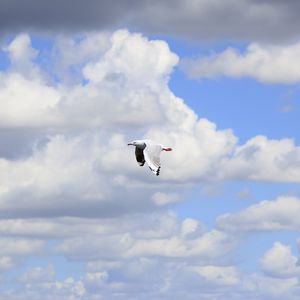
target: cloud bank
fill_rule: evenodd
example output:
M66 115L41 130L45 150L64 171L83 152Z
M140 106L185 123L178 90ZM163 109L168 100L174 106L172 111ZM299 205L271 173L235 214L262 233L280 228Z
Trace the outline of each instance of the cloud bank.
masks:
M112 2L103 0L99 1L93 0L86 5L84 0L66 1L49 1L42 3L37 0L26 1L3 1L0 5L0 26L2 32L16 30L73 31L95 30L121 27L125 26L155 34L165 34L198 40L198 41L219 39L269 41L274 42L290 40L297 40L299 36L299 20L298 15L299 5L297 1L275 1L265 0L261 1L249 0L221 0L173 1L171 7L168 1L153 1L119 0Z
M300 182L299 147L290 139L272 140L262 136L254 137L241 146L232 129L220 129L211 121L200 117L169 89L168 81L179 60L164 41L147 39L143 35L120 29L113 33L103 32L73 38L61 36L53 42L51 53L46 54L34 48L30 35L22 33L4 46L3 51L10 61L9 65L1 70L0 100L1 110L0 132L2 140L0 147L0 249L0 270L3 282L17 288L0 290L0 299L39 299L42 294L47 299L141 299L145 295L150 299L198 299L200 294L203 299L244 299L247 294L256 299L276 299L277 295L293 299L299 293L298 272L294 257L287 248L276 245L259 260L264 274L244 272L227 259L238 249L243 236L257 230L298 230L297 213L300 199L287 197L261 203L238 213L219 216L216 228L208 228L195 218L180 219L169 210L171 206L185 200L184 195L193 185L234 179L283 182ZM152 138L174 148L172 155L162 155L162 174L158 179L145 169L137 167L132 149L126 146L128 140L140 137ZM40 253L62 257L87 267L79 276L58 275L54 263L44 266L28 266L14 279L6 273L21 266L27 258ZM272 265L274 255L282 260L283 264ZM53 68L41 62L43 58L49 60ZM282 270L287 264L290 270L286 275Z

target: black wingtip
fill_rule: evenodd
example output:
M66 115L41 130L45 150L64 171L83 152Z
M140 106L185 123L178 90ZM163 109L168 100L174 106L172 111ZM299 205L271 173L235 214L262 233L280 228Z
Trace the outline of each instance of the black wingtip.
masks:
M157 177L158 175L159 177L160 171L160 166L155 173ZM152 169L149 165L149 169L153 172L156 170Z
M159 167L156 173L156 176L159 176L160 172L160 167Z

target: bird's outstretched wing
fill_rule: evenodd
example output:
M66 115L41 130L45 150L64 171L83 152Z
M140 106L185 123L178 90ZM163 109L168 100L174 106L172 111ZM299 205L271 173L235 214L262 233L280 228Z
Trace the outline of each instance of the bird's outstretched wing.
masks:
M139 165L142 166L145 164L145 160L143 152L143 150L138 148L137 146L135 149L135 153L136 159Z
M160 154L162 150L162 148L160 145L149 142L147 142L146 145L145 149L143 151L145 160L147 163L151 171L158 176L160 171Z

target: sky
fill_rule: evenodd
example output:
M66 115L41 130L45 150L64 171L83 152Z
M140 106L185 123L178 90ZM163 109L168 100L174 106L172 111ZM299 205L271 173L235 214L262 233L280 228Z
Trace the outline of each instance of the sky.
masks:
M13 0L0 2L0 300L111 300L170 300L242 300L298 300L300 290L300 186L300 141L299 124L300 40L299 1L255 0L168 0L65 1ZM134 148L126 146L129 141L148 137L174 150L161 154L161 176L156 176L146 167L140 168L135 160Z

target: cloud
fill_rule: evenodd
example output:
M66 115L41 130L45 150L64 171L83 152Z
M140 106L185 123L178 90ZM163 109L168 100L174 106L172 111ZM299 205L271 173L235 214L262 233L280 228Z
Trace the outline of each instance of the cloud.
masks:
M3 292L1 296L11 299L26 299L30 296L34 299L38 299L41 294L45 294L46 299L62 299L66 298L75 299L118 299L139 298L146 294L145 299L158 299L162 300L171 299L182 299L195 300L201 295L201 299L214 299L218 300L226 298L239 300L247 298L252 299L279 299L284 296L288 299L296 299L299 291L298 283L296 278L281 279L268 277L263 275L242 273L233 266L227 266L207 265L203 266L187 265L180 261L175 262L161 261L154 259L141 258L127 262L110 271L93 271L89 269L78 279L71 277L56 278L56 272L52 265L44 267L33 267L26 270L19 280L20 290ZM135 289L138 283L140 289Z
M2 295L10 299L39 299L42 294L44 299L53 299L57 300L66 298L71 299L79 299L84 295L85 291L84 285L81 279L77 280L72 277L66 277L60 280L56 279L56 273L54 268L51 264L45 267L34 267L27 269L25 273L18 279L19 287L19 291L15 290L5 291Z
M21 2L2 2L0 8L0 26L3 31L21 30L70 31L96 30L126 26L156 34L166 34L191 38L202 41L228 38L227 39L280 41L285 40L296 40L299 36L298 28L299 24L297 12L299 8L297 1L279 1L229 0L225 1L219 0L173 1L171 8L168 1L140 1L132 0L108 2L91 0L88 7L82 0L60 2L56 0L41 4L38 0L31 0L25 4Z
M26 74L11 67L2 73L3 83L0 89L0 100L4 108L1 112L1 121L0 126L4 129L11 128L17 136L26 130L28 136L24 143L24 147L19 147L20 155L24 155L24 149L33 149L35 145L40 145L35 153L31 153L33 158L20 162L20 166L41 165L38 156L55 155L52 159L57 160L58 156L51 150L78 144L81 153L82 163L87 164L99 166L98 173L112 171L117 168L124 171L115 176L114 181L120 185L129 184L135 179L124 170L129 169L129 163L125 157L132 155L120 146L126 144L126 139L132 139L132 128L137 126L139 137L148 137L174 147L172 155L163 154L162 179L178 182L187 182L203 180L238 178L254 180L281 181L297 181L299 177L299 150L292 140L269 140L265 137L258 136L251 139L243 145L237 145L237 138L230 129L220 130L215 124L204 118L200 119L182 100L174 95L168 86L169 77L179 58L172 53L165 42L149 40L141 35L122 30L113 33L109 39L102 34L84 38L79 43L71 44L73 48L78 49L79 59L75 62L73 53L69 58L66 51L61 54L70 63L74 62L82 80L70 83L63 81L59 84L49 78L47 71L31 61L31 68L39 71ZM17 36L7 47L22 40L26 44L24 57L28 57L27 52L33 52L27 36ZM96 55L90 42L95 40L95 47L101 44L100 54ZM10 153L9 146L3 146L2 154ZM84 158L84 151L89 151L89 159ZM77 155L69 151L65 155ZM13 146L12 153L18 150ZM9 169L10 161L5 163ZM76 131L78 138L73 138ZM75 161L73 167L80 163ZM136 168L134 173L139 174ZM63 67L68 69L67 64Z
M300 44L297 43L285 46L265 46L253 43L251 43L244 52L233 48L228 48L223 52L205 57L201 57L197 59L188 59L183 63L183 67L190 76L194 78L216 78L221 76L225 76L237 78L249 77L265 83L271 83L275 84L279 83L288 84L293 84L299 82L300 78L300 72L295 63L300 52Z
M272 277L283 278L288 278L297 277L300 273L300 268L297 264L298 258L292 255L291 248L279 242L276 242L271 249L267 251L260 261L261 267L264 272L268 275Z
M41 249L43 245L43 241L41 240L35 239L29 240L31 239L13 238L5 237L0 239L1 250L0 251L1 255L27 255L32 254L37 252Z
M0 271L12 269L14 266L14 262L12 257L8 256L1 256L0 259Z
M2 109L0 114L1 118L0 126L5 128L9 127L13 128L36 127L45 127L58 122L60 121L55 117L55 114L51 117L54 108L57 104L59 99L59 94L53 87L45 85L38 80L29 80L25 78L19 73L14 73L10 74L0 74L0 78L2 79L2 84L0 88L0 100ZM43 101L40 101L41 97L43 97Z
M28 34L20 34L6 47L4 47L4 49L8 54L10 59L13 64L24 64L28 63L33 60L36 56L37 55L37 51L31 47L31 42L30 38Z
M138 5L139 1L132 0L124 1L118 1L113 3L109 3L105 1L91 1L89 6L86 7L84 1L78 0L74 2L70 1L65 2L64 5L57 1L44 3L44 5L40 5L39 1L34 0L27 4L30 6L25 5L21 2L1 3L1 24L4 30L13 29L26 28L27 30L32 29L57 30L65 29L70 30L74 29L81 30L102 28L108 25L112 25L114 27L119 24L123 24L121 18L126 16L130 7L134 7ZM83 12L83 6L85 8L85 12Z
M155 204L159 206L174 203L179 202L180 200L178 196L178 194L170 193L164 193L158 192L154 194L153 193L152 199Z
M300 226L298 215L300 211L300 201L297 197L282 196L272 201L265 200L251 206L237 213L229 213L218 217L217 224L219 228L226 231L239 232L251 232L283 230L299 230Z
M240 284L240 281L238 272L235 268L231 266L227 266L223 267L207 265L208 266L202 266L194 267L194 269L200 276L205 278L205 279L218 285L236 285Z
M217 230L204 232L198 228L198 222L187 219L180 226L178 223L169 228L168 222L161 220L160 224L164 225L166 232L162 237L160 228L157 233L153 228L145 228L138 230L141 225L139 221L133 224L130 231L120 230L114 234L105 232L100 235L98 234L96 239L95 233L91 233L84 236L72 237L63 241L56 249L57 252L73 259L86 261L91 259L98 260L106 260L127 259L141 257L154 257L177 258L200 257L205 261L211 258L220 257L231 251L239 244L237 239Z
M17 126L24 128L38 127L49 130L52 134L72 128L88 128L107 125L144 126L157 122L161 122L170 117L161 110L162 106L168 106L169 99L172 95L168 89L167 82L170 74L178 61L178 57L170 51L168 45L163 41L151 41L139 34L132 34L125 30L120 30L112 34L109 40L104 33L88 35L80 38L80 42L76 42L76 38L65 47L66 39L60 38L54 55L51 59L54 64L64 61L62 69L69 69L69 76L74 75L71 70L76 69L81 80L69 83L64 81L64 75L60 84L56 80L55 69L50 70L34 62L29 54L38 52L32 48L29 36L24 34L19 35L6 47L10 60L10 67L0 74L2 81L0 94L3 107L1 119L3 128ZM180 115L182 107L178 107L175 111ZM73 52L78 54L75 59ZM190 109L184 109L190 114ZM149 104L144 106L145 100ZM19 45L15 51L15 45ZM22 65L26 62L26 68ZM173 99L175 103L180 101ZM15 59L16 53L19 58ZM45 101L40 101L41 97Z
M280 181L287 182L297 182L300 177L300 149L298 145L297 147L292 139L271 140L264 136L257 136L250 139L243 145L236 147L231 157L224 159L219 169L219 176L222 178L237 178L250 180L271 181L276 182L280 177Z
M232 299L234 285L237 299L243 299L250 293L265 300L261 294L276 298L270 291L279 278L257 277L242 273L235 265L228 265L228 256L234 255L241 237L234 229L238 227L241 231L281 229L298 229L298 198L283 197L274 202L269 201L250 207L247 211L219 217L217 228L205 229L205 224L196 218L181 218L169 211L196 184L236 179L255 180L298 181L299 163L299 150L292 140L272 140L258 135L241 146L231 129L220 129L211 121L200 117L169 89L168 80L179 59L163 41L152 40L126 30L119 30L112 34L102 33L71 38L61 37L53 45L53 55L48 63L65 61L61 69L49 69L43 62L44 53L33 48L29 35L22 34L8 43L6 52L11 61L10 65L1 72L0 100L2 104L0 130L2 139L0 165L0 268L4 278L14 290L0 291L0 299L39 299L41 294L51 299L115 299L142 298L146 294L151 299L198 299L200 294L203 299ZM174 152L162 154L162 175L158 179L148 170L137 166L132 148L127 147L128 139L148 137L174 147ZM64 257L75 265L86 266L87 270L76 277L58 276L50 261L57 256ZM32 262L32 269L17 268L25 258L41 252L50 263L49 267ZM285 278L280 284L283 295L290 288L292 296L297 290L296 278ZM14 270L20 282L9 282L8 270ZM76 80L71 80L74 66ZM22 66L26 60L28 72ZM15 50L19 59L12 58ZM138 281L139 291L135 290Z
M83 70L86 79L96 82L102 82L105 78L123 76L134 84L139 83L139 87L144 84L153 89L161 82L160 78L165 79L166 75L170 74L173 68L178 63L178 57L170 51L168 46L164 41L154 40L150 41L140 34L133 34L129 35L127 30L119 30L111 38L111 42L112 46L97 63L88 64ZM143 77L143 81L139 80Z

